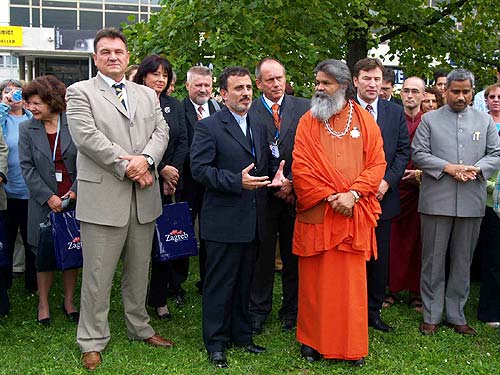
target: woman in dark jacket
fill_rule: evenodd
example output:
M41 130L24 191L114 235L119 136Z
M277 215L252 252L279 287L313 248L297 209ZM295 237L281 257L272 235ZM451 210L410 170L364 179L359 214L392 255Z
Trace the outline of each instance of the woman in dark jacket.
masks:
M167 89L170 85L173 75L171 65L167 59L157 55L150 55L142 61L133 82L145 85L153 89L158 95L164 118L168 124L170 129L168 146L158 166L158 171L160 175L162 195L164 203L172 203L172 196L180 198L182 169L184 160L188 151L187 136L187 131L184 119L184 114L180 102L166 94ZM186 279L188 274L189 258L185 258L166 262L158 262L153 259L148 302L149 305L156 308L158 317L162 319L170 319L171 317L166 303L167 293L177 298L178 302L182 297L184 292L181 286Z
M66 89L64 84L53 76L42 76L32 81L23 91L23 96L27 104L28 109L32 112L33 118L21 124L19 131L19 153L22 172L30 193L28 205L28 241L37 255L36 262L39 293L38 313L37 320L47 327L51 322L48 297L53 280L56 267L54 254L38 251L39 229L39 224L45 221L49 212L62 212L62 199L66 197L76 200L76 157L77 151L72 141L68 128L65 112L66 107L65 96ZM62 272L64 287L64 298L62 309L67 316L74 321L78 321L79 316L74 305L74 294L78 272L77 268Z

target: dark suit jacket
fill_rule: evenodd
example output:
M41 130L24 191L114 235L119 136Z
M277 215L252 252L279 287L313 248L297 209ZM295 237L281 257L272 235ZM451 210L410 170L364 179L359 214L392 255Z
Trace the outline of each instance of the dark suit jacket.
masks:
M183 107L179 101L172 97L162 94L160 97L160 106L162 110L163 116L169 127L169 139L167 148L161 160L158 164L158 173L167 165L175 167L179 172L180 178L176 190L179 191L182 189L182 178L184 163L189 151L188 146L187 130L185 122ZM160 186L162 190L162 183Z
M188 152L185 158L183 172L183 184L182 199L187 201L192 209L195 216L201 208L200 206L204 189L202 185L193 180L190 164L190 156L189 152L193 139L195 125L198 121L196 111L191 101L188 96L187 98L183 99L181 112L183 112L185 119L185 124L187 131L187 136ZM216 112L216 110L211 100L208 102L210 115Z
M251 175L258 176L271 175L269 169L269 158L270 154L264 127L252 119L251 115L247 115L247 125L251 128L255 152L255 158L246 138L231 112L227 108L207 118L197 122L191 148L191 167L194 180L202 184L206 188L203 200L200 226L202 239L226 243L242 243L254 241L257 231L257 210L264 209L267 195L265 188L254 190L242 190L242 176L241 171L251 163L255 163L255 167Z
M19 150L20 164L25 181L30 192L30 196L28 204L28 243L34 247L38 246L39 224L45 220L50 210L47 201L52 195L58 195L58 188L55 176L55 168L52 158L53 157L45 128L42 122L33 118L23 122L19 128ZM77 150L71 138L65 113L61 113L61 119L60 138L61 150L65 166L70 177L73 182L71 190L77 192L76 167L76 162Z
M286 95L282 101L281 114L282 116L280 128L281 129L278 144L280 156L278 160L285 160L284 175L291 179L292 152L294 144L295 134L298 122L302 116L310 107L310 101L307 99ZM267 141L268 145L272 143L276 134L276 129L272 115L262 101L262 96L253 101L251 108L249 112L253 119L259 123L265 125L267 134Z
M382 213L380 219L385 220L390 219L398 215L400 211L399 184L409 160L410 154L410 144L405 116L403 107L388 101L379 98L377 107L378 113L377 122L381 130L384 145L384 149L387 165L384 180L387 181L390 187L381 202Z
M402 100L401 99L394 96L391 96L390 100L389 101L393 103L397 104L401 106L403 106Z

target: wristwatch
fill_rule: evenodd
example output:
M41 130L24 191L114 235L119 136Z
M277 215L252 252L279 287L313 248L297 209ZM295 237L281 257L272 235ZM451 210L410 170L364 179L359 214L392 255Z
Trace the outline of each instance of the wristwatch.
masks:
M154 160L150 155L144 154L143 155L145 158L148 164L150 170L153 170L155 166L155 164Z
M360 195L357 191L353 190L350 190L350 191L353 195L355 199L355 203L357 203L360 199Z

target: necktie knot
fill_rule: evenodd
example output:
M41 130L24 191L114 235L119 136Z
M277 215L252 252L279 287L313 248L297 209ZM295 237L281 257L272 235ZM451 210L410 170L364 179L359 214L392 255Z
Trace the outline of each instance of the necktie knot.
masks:
M198 108L197 113L198 120L201 120L203 117L203 106L200 105Z
M373 107L369 104L367 104L365 108L373 117L375 117L375 113Z
M272 114L274 122L275 125L278 130L280 130L280 123L281 121L279 112L280 108L280 105L276 103L274 103L271 108L272 110Z

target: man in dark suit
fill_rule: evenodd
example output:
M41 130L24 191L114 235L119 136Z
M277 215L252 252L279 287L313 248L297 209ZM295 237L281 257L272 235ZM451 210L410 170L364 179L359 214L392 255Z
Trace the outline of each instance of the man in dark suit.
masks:
M390 332L392 328L381 320L380 314L388 281L389 251L391 219L400 213L399 190L398 186L409 160L410 146L408 132L403 107L379 98L380 89L383 78L383 65L378 59L366 58L357 62L353 68L353 82L357 89L357 100L375 119L381 130L384 145L384 149L387 165L384 177L380 184L377 197L381 204L382 212L376 228L378 259L372 259L367 264L368 301L369 313L369 326L384 332Z
M209 68L202 66L193 66L187 71L186 88L189 96L182 101L184 110L188 137L188 146L191 147L196 122L207 117L220 110L220 107L216 101L211 99L212 93L212 72ZM190 207L193 221L194 222L201 211L204 189L203 185L193 180L191 172L189 153L188 153L184 163L182 200L187 201ZM200 239L199 256L199 264L200 280L196 284L201 295L205 272L206 253L204 240ZM182 305L183 301L183 294L182 292L174 297L174 301L178 304Z
M394 96L395 73L392 68L387 67L383 69L383 77L379 97L386 100L402 106L403 105L402 100Z
M283 188L278 191L269 191L267 208L260 216L265 222L263 233L261 233L262 241L259 246L250 298L250 311L253 333L260 333L266 320L271 312L272 305L276 246L278 232L280 253L283 262L282 277L283 300L279 315L285 330L290 330L295 327L297 315L298 277L297 257L292 254L292 245L295 216L291 168L292 164L292 153L296 128L299 120L305 112L309 109L310 101L285 94L286 74L284 66L277 59L265 58L258 63L255 72L257 86L262 92L262 96L253 102L249 113L258 123L266 129L267 137L267 143L271 149L275 147L274 158L281 160L285 160L284 173L286 177Z
M252 353L261 353L266 349L253 343L250 317L248 311L250 288L258 237L262 227L257 212L264 209L266 204L266 186L279 187L284 178L281 170L276 173L275 181L281 181L270 185L269 177L270 153L264 128L247 116L252 100L252 83L248 70L241 67L228 67L219 76L220 92L228 109L200 121L196 124L191 150L191 165L193 178L205 187L201 216L201 236L206 242L207 260L202 304L203 338L211 362L219 368L227 367L225 351L229 345L241 347Z

